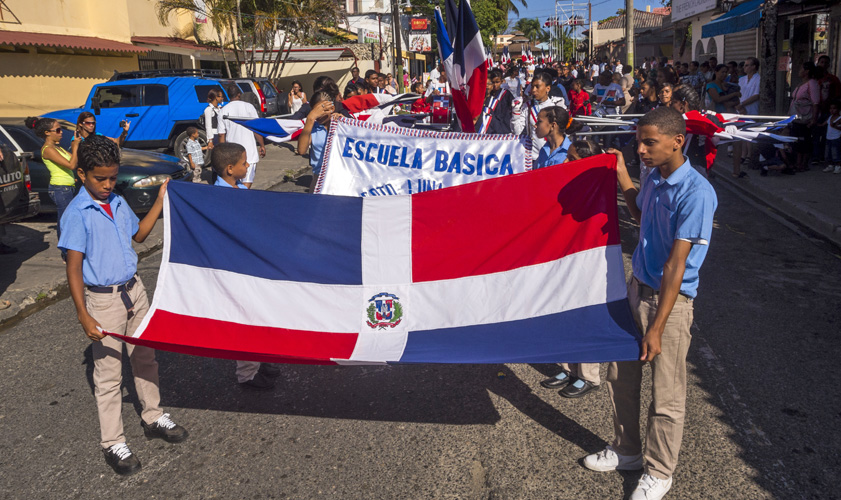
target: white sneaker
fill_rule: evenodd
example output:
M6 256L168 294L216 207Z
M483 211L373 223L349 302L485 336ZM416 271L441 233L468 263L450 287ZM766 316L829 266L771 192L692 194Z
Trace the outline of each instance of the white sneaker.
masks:
M833 173L836 174L841 174L841 165L837 165L839 166L835 166Z
M643 462L642 455L628 456L620 455L610 446L608 446L600 452L586 456L583 461L585 467L591 470L601 472L617 470L638 470L643 468Z
M672 478L666 479L660 479L648 474L643 474L640 479L638 485L629 498L629 500L659 500L663 498L670 489L672 485Z
M836 167L832 165L828 165L827 167L822 170L822 172L827 173L832 172L835 168Z

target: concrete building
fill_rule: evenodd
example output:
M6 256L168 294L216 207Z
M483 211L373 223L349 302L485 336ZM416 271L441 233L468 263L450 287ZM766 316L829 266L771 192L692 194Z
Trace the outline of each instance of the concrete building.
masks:
M663 57L672 58L673 36L669 21L669 17L663 9L659 12L643 11L634 9L635 65L641 64L644 57ZM589 36L592 31L593 56L601 60L606 57L610 59L617 58L625 62L627 51L625 40L625 33L626 19L624 14L604 21L600 21L593 30L584 30L585 36Z

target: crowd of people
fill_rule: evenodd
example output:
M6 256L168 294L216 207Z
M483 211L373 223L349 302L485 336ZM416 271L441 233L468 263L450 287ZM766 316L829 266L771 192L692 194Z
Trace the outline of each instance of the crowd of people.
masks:
M490 69L483 110L472 125L481 134L518 134L529 140L536 169L607 153L616 155L619 186L632 216L640 225L640 241L632 257L633 277L628 285L628 299L642 336L640 360L610 363L606 380L613 410L616 437L604 450L584 457L583 466L595 471L645 470L631 498L661 498L670 490L681 444L686 398L686 363L699 271L709 247L717 200L713 188L698 170L709 170L701 137L688 134L684 114L695 110L714 118L722 113L758 114L759 61L752 57L739 64L720 65L714 60L676 64L646 58L638 69L617 61L556 63L532 69L521 63ZM102 330L130 335L148 311L147 297L136 271L137 259L130 242L145 240L162 211L163 195L141 221L114 191L121 139L96 135L94 114L82 113L71 152L60 148L61 129L55 119L32 120L31 125L44 141L42 155L52 174L50 193L59 207L59 247L66 255L68 281L80 324L94 344L95 383L103 452L107 463L122 475L139 470L141 464L126 445L120 413L121 344ZM223 107L223 97L211 91L203 125L209 142L204 148L197 142L198 129L189 129L188 160L193 171L200 171L209 153L215 186L250 189L259 160L266 154L262 137L228 118L258 115L234 88ZM351 115L341 102L355 95L398 92L391 76L370 69L362 79L357 67L342 91L330 76L318 76L309 90L296 81L287 97L294 116L304 124L297 141L297 154L308 154L315 186L322 164L331 120ZM789 133L808 138L816 125L822 125L832 172L841 160L841 81L825 72L828 60L804 64L792 104L799 118ZM187 438L188 432L160 408L154 350L128 346L146 435L177 443ZM635 152L648 171L636 188L615 139L597 141L575 136L583 127L577 116L640 114L633 139ZM540 383L567 398L582 398L602 387L599 364L560 364L558 374ZM413 113L429 113L433 101L452 92L445 72L439 66L427 81L406 82L419 97L409 108ZM245 388L270 390L281 370L276 366L238 360L235 380ZM640 396L642 365L651 362L653 394L644 438L640 430ZM818 140L797 142L793 165L782 168L806 168ZM749 147L734 147L733 177L742 178L741 162L753 154ZM64 191L75 173L84 186L72 196ZM126 257L115 264L113 254Z

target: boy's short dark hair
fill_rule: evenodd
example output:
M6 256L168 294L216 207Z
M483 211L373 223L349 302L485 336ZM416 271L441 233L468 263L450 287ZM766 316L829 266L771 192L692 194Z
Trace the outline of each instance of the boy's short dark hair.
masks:
M96 135L92 135L80 143L78 150L78 167L82 169L86 173L99 166L119 166L120 162L120 148L115 142L104 136Z
M211 155L211 165L215 173L221 176L229 165L235 165L240 159L242 154L246 152L245 148L241 144L226 142L219 144L213 148Z
M493 80L494 78L498 78L502 79L503 75L501 70L497 68L494 68L490 70L488 74L488 78L489 80Z
M638 128L646 126L655 126L661 134L673 136L682 135L686 136L686 126L685 121L680 112L670 107L658 107L645 114L638 122Z
M196 127L190 126L188 128L187 126L186 132L188 137L193 137L191 136L199 130Z
M368 69L365 74L365 78L366 80L370 78L371 75L375 75L378 72L372 69Z

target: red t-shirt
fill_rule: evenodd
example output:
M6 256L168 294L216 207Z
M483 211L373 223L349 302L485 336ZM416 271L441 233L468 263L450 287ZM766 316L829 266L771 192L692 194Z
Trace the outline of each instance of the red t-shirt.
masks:
M583 91L570 90L568 93L570 100L569 112L570 116L588 116L592 114L590 102L586 102L589 98L589 94Z
M412 104L411 109L411 113L429 113L431 110L431 105L423 98L419 98Z

